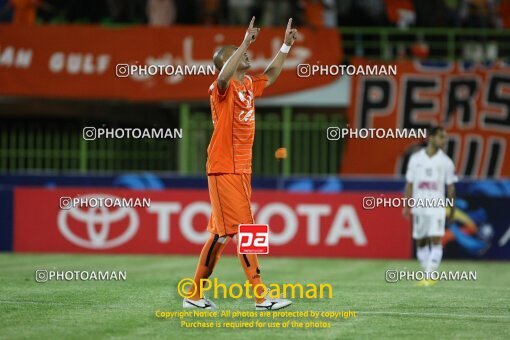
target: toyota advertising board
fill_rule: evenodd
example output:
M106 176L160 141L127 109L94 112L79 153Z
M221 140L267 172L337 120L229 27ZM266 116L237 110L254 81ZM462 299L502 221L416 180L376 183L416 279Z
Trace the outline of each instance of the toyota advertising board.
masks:
M18 252L117 253L198 254L208 236L206 227L211 211L207 190L181 190L147 191L115 190L101 188L71 189L17 188L14 193L14 250ZM317 193L293 194L276 191L255 191L252 200L252 209L256 223L270 225L269 243L271 255L292 256L382 258L411 258L411 237L409 223L402 218L400 208L363 209L361 203L366 193L321 194ZM129 199L133 202L145 200L146 206L135 205L128 207L61 206L63 199L79 197L83 199L92 198ZM233 254L236 247L227 247L227 253ZM392 221L383 228L380 221ZM386 194L385 197L398 197L400 194Z

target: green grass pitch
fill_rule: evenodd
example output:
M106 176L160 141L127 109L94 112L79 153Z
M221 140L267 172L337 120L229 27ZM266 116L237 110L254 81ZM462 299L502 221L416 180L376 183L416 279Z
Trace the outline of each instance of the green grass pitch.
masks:
M335 311L350 310L358 312L358 317L331 321L331 329L271 329L181 328L179 319L157 319L154 311L180 311L182 300L175 291L178 281L193 274L198 257L190 256L53 255L12 254L0 254L0 339L31 338L43 339L142 338L181 339L188 337L255 339L389 338L394 339L407 338L508 339L510 330L510 264L503 262L444 261L440 270L477 270L477 281L440 282L434 287L417 287L414 282L386 283L383 275L387 269L419 270L416 261L357 260L261 257L262 277L266 283L330 283L333 287L333 299L313 300L295 299L294 304L283 311ZM36 283L33 275L36 269L61 270L127 270L127 280L109 282L81 281ZM214 274L223 284L244 283L245 278L237 258L223 255ZM253 302L246 299L215 299L220 309L254 311Z

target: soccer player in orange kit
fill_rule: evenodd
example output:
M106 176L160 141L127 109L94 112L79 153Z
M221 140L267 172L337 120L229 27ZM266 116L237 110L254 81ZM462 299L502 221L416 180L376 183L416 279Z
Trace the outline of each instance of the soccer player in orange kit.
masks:
M250 67L250 61L246 52L250 44L256 40L260 29L253 27L255 19L253 16L242 43L239 47L231 45L221 47L214 53L213 60L216 68L219 72L218 78L209 88L210 101L214 130L208 149L207 169L209 193L212 207L212 212L207 229L211 233L202 250L194 277L195 287L200 287L200 279L210 278L224 248L233 236L237 234L239 224L250 224L254 223L250 205L251 193L251 171L252 149L255 132L255 113L254 98L261 96L265 88L273 84L278 77L291 46L297 38L297 30L291 27L292 19L289 20L285 33L284 43L280 50L263 73L258 75L246 75L247 71ZM238 254L241 265L250 284L257 289L255 308L259 310L277 310L290 305L292 301L276 298L270 298L263 289L257 254ZM196 289L193 295L183 299L183 308L217 309L216 305L204 296Z

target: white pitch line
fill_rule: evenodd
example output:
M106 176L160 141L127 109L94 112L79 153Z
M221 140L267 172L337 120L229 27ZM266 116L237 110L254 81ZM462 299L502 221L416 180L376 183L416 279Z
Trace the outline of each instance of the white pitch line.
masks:
M443 313L433 313L411 312L396 312L374 311L358 311L359 315L366 314L390 315L407 316L417 316L440 317L445 317L470 318L474 318L478 319L482 318L493 319L506 319L510 320L510 316L502 315L475 315L463 314L447 313L449 314Z

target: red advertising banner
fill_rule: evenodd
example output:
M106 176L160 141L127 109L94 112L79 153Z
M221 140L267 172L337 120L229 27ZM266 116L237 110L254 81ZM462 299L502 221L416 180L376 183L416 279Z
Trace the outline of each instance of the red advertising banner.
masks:
M506 149L510 142L510 65L500 62L489 65L458 63L427 63L407 61L396 62L397 68L397 76L362 76L352 77L351 105L348 112L350 129L382 128L387 129L420 129L435 125L441 125L446 128L449 138L447 148L456 165L458 174L464 177L483 178L510 177L510 157L506 157ZM354 138L348 140L342 165L341 173L354 175L397 175L405 172L403 159L422 141L417 139L389 139L381 140ZM355 64L366 65L368 61L358 60Z
M104 189L100 188L76 189L15 188L14 199L14 252L117 253L198 254L208 236L206 227L211 211L208 192L204 190L137 191ZM365 194L352 193L336 194L292 194L276 191L255 191L252 200L252 208L256 223L269 225L269 254L278 256L384 258L411 258L411 228L409 222L403 219L400 208L377 208L369 211L362 208L362 201ZM133 207L95 207L98 198L126 200L132 199ZM69 201L78 198L82 200L89 199L86 206L70 206ZM232 245L227 248L227 253L234 254L236 245ZM396 194L384 194L389 198L399 196ZM142 205L144 199L150 203ZM96 203L92 202L91 198L96 198Z
M229 44L240 45L246 31L242 28L222 27L212 27L174 26L167 28L136 27L132 28L109 28L93 26L47 26L17 27L9 25L0 25L0 95L40 96L57 98L151 100L208 100L208 89L215 77L205 70L213 66L212 57L216 47ZM323 85L334 79L330 77L317 77L301 78L296 75L298 64L338 64L341 59L340 37L336 30L328 29L311 30L302 28L298 39L289 53L279 80L267 90L266 95L282 94ZM253 73L263 72L283 43L284 32L283 28L263 28L256 42L251 45L249 51ZM145 66L154 65L173 66L162 75L153 76L142 74L126 76L123 64ZM198 74L189 76L190 71Z

